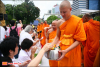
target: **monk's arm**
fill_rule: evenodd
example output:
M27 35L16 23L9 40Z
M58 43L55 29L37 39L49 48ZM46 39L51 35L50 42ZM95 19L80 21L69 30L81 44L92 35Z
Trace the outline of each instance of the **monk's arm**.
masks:
M46 39L46 43L48 43L49 37L49 30L47 33Z
M46 33L47 27L44 28L44 34L46 38Z
M52 45L57 44L59 42L60 36L60 31L59 26L60 22L58 22L57 25L57 34L52 43L50 44Z
M75 41L72 45L68 47L65 51L67 53L71 50L78 46L80 43L79 41Z

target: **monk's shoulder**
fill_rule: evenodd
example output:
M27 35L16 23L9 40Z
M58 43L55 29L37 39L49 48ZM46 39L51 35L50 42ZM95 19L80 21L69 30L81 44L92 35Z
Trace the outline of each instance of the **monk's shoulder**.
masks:
M66 21L63 19L61 19L57 21L59 22L57 23L58 27L62 24L64 24L62 23Z
M73 15L72 16L73 22L74 20L76 24L77 23L81 21L82 21L80 17Z

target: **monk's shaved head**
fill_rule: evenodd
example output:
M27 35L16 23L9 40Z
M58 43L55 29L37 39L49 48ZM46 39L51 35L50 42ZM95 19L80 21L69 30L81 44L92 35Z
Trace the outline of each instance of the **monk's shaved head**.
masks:
M40 25L40 23L37 24Z
M65 0L61 2L60 7L60 8L63 7L71 8L70 2L67 0Z
M56 30L57 28L57 20L54 20L52 23L53 30Z
M65 1L62 1L59 8L60 10L60 15L64 18L62 19L68 20L71 16L71 11L72 9L69 1L67 0L63 0Z
M57 20L55 20L51 23L53 24L57 24Z
M40 23L43 24L43 22Z
M81 18L83 19L83 23L87 22L91 19L91 15L90 14L86 14Z
M91 15L89 14L85 14L84 17L86 17L90 19L91 17Z

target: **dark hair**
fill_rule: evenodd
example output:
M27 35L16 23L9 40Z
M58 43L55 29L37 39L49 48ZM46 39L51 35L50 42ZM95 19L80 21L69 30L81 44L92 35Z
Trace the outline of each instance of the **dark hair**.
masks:
M12 61L10 57L0 57L0 67L10 67L10 65L2 65L3 62L7 62L12 63Z
M29 50L29 49L33 44L34 43L30 40L26 38L26 39L23 40L21 44L21 47L24 51L25 49Z
M9 54L9 50L11 50L15 52L16 45L17 47L19 43L17 38L13 37L8 37L6 38L1 42L0 47L1 52L3 55L4 56L9 56L10 52Z
M15 22L15 20L11 20L10 22L11 26L14 26Z
M5 26L2 27L5 29L6 32L7 28L6 26Z
M92 15L88 14L83 15L88 18L91 18L91 16Z
M22 28L23 28L24 30L27 25L25 23Z

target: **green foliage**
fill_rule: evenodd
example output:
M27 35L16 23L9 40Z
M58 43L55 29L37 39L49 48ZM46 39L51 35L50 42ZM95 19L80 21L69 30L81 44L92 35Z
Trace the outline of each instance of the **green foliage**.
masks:
M13 18L13 6L9 4L7 4L5 5L6 13L8 16L8 20L6 20L6 24L11 24L9 23Z
M24 20L26 16L27 12L27 9L25 7L25 3L23 3L20 5L15 6L14 12L16 12L14 14L16 19L19 20Z
M40 9L34 5L34 3L28 0L24 0L26 1L24 2L23 3L16 6L13 6L9 4L5 5L6 9L6 12L8 16L8 20L5 22L9 23L9 20L10 22L13 18L13 9L14 11L14 17L16 20L20 20L24 21L25 24L29 24L32 20L32 22L37 18L39 17Z
M11 19L14 20L16 23L16 19Z
M84 16L82 15L78 15L78 17L82 18Z
M26 24L26 22L27 21L23 20L23 24Z
M40 9L37 7L35 7L34 3L30 2L27 4L26 3L27 12L26 17L28 21L26 22L28 23L32 21L32 22L37 18L39 17Z
M95 15L94 20L100 21L100 16L96 16Z
M51 22L57 19L59 20L61 18L56 17L58 16L52 15L47 18L47 23L49 24L53 23Z

